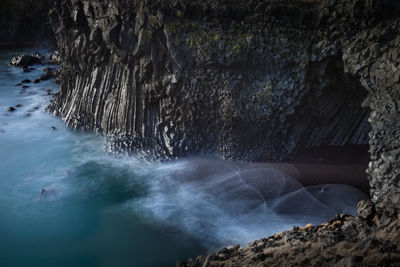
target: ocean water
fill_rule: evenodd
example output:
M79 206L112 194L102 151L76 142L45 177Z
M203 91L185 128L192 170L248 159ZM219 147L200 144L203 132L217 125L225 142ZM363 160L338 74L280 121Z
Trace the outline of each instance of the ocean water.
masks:
M228 162L213 156L188 158L165 163L147 163L131 157L107 155L103 150L103 138L89 133L76 132L65 127L61 119L48 114L44 110L51 99L46 90L57 91L59 86L53 81L47 81L36 84L30 83L25 90L15 84L25 79L33 80L40 77L44 66L35 66L35 71L24 73L21 69L7 66L7 62L18 53L34 51L0 50L0 266L86 266L174 266L177 260L183 260L233 244L247 245L250 241L268 236L296 225L321 223L340 211L354 214L357 201L367 196L357 189L343 185L325 185L303 188L296 180L296 171L289 165L249 164L241 162ZM7 112L8 106L22 105L13 112Z

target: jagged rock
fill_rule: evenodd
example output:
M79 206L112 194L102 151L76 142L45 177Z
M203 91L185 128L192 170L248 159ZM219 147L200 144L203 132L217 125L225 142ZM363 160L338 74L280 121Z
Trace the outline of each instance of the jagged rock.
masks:
M49 107L49 111L63 117L70 127L97 131L109 137L108 147L115 152L138 151L153 159L178 157L196 153L216 151L226 158L246 160L282 160L290 158L301 149L319 145L371 144L371 161L369 172L373 203L387 201L387 194L398 187L397 178L400 172L398 150L400 137L398 116L400 76L397 64L399 40L399 2L379 0L370 5L364 0L352 1L248 1L240 0L233 3L212 0L178 1L146 0L133 3L129 1L69 0L56 2L51 18L57 37L60 54L64 60L60 75L61 90Z
M12 58L9 64L13 66L21 67L25 68L36 64L41 64L42 60L40 57L28 55L19 55L19 56Z
M55 51L50 55L50 59L53 63L57 64L61 64L62 60L61 55L59 52L60 51Z
M358 204L357 209L358 213L362 218L366 219L372 216L374 212L375 207L373 202L369 200L364 200L366 201L360 201Z
M340 215L330 221L319 226L296 227L289 231L250 243L248 247L238 248L227 255L221 252L227 249L223 249L216 253L195 258L196 260L190 259L186 262L180 262L176 266L196 267L207 266L211 267L220 266L314 266L396 266L400 257L400 220L393 220L399 215L398 210L392 210L391 220L380 220L379 213L388 214L387 208L383 208L377 215L360 220L360 218ZM387 227L382 227L382 222L386 223Z

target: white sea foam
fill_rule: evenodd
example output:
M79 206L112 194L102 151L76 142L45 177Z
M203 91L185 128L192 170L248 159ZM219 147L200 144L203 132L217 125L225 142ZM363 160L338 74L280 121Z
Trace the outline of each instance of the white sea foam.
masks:
M254 239L265 237L290 228L294 225L303 225L309 223L317 224L329 219L338 213L344 212L355 215L355 208L358 201L367 196L355 188L343 185L323 185L304 188L290 175L291 165L284 165L277 169L275 164L252 164L228 162L217 158L194 158L185 160L179 160L173 163L160 165L153 169L152 178L146 180L149 190L146 196L129 202L132 209L142 214L150 221L155 220L179 227L199 239L210 247L239 243L243 245Z
M249 242L290 228L294 225L303 225L307 223L319 223L330 218L338 212L355 213L356 202L366 196L357 189L342 185L325 185L303 188L297 181L299 174L293 166L286 164L275 164L231 162L214 157L200 157L177 160L167 163L147 164L133 158L108 156L104 153L102 137L74 132L66 128L61 120L43 112L49 100L43 90L57 87L52 81L43 82L38 85L32 85L26 90L35 94L21 94L14 84L25 78L35 79L40 73L23 74L21 70L4 66L0 67L0 81L3 85L0 91L0 232L12 241L5 243L0 242L0 249L12 253L19 246L29 241L43 246L43 255L49 252L48 243L57 240L56 249L67 244L82 243L103 257L102 249L129 245L134 249L143 245L162 246L166 243L175 248L174 253L166 257L187 257L186 247L196 242L210 249L237 243L245 245ZM138 219L122 228L123 232L118 238L113 238L121 226L113 221L120 217L127 219L133 216ZM22 104L14 113L8 113L6 107ZM110 261L121 258L121 252L109 255ZM140 261L132 257L130 251L126 254L127 262ZM201 253L196 245L190 248L190 253ZM86 235L99 242L86 243ZM68 259L72 256L66 252L60 256ZM143 249L143 262L148 259ZM56 132L49 129L53 126L57 127ZM188 237L191 241L181 241Z

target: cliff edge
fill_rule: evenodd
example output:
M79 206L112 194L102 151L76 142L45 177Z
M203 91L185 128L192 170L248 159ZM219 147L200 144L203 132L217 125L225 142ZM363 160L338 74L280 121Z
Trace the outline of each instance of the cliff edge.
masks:
M359 206L360 217L341 216L322 226L300 228L256 242L247 248L227 248L219 253L189 261L190 266L239 266L245 264L275 264L281 263L325 265L395 264L398 259L400 188L400 123L398 117L400 106L400 2L387 0L299 0L295 1L261 0L176 0L172 1L152 0L133 1L123 0L58 0L51 14L52 25L64 60L61 71L61 90L48 109L60 116L73 128L93 131L108 136L108 149L114 152L131 152L149 159L165 159L200 153L217 152L227 158L253 161L282 160L290 158L304 148L323 145L370 144L370 161L368 169L372 202L362 202ZM299 261L299 255L315 256L315 261L304 259ZM371 254L360 245L375 250Z

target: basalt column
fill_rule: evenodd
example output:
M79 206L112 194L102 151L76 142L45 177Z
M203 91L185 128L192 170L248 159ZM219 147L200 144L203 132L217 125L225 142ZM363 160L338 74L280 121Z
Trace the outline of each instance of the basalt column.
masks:
M52 23L64 61L61 72L61 91L49 107L54 113L61 116L71 127L94 131L108 136L110 151L129 151L151 159L172 158L204 152L217 152L227 158L258 161L289 159L303 148L322 145L370 144L371 160L369 170L372 197L375 202L400 202L396 193L399 187L399 123L397 117L399 110L399 54L400 40L399 5L396 1L374 0L340 1L274 1L270 0L250 1L239 0L217 1L212 0L140 1L58 0L51 14Z

